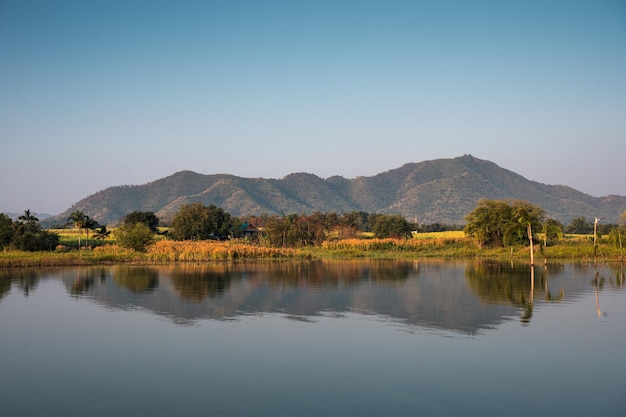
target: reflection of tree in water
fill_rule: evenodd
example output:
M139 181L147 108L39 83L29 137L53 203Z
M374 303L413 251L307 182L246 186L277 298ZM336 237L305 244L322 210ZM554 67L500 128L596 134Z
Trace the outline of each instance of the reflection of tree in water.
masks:
M229 271L220 271L201 270L197 271L179 271L171 273L171 279L173 286L180 297L187 300L195 302L200 302L208 297L214 298L225 293L230 287L231 281L233 278L233 273Z
M618 265L612 265L608 268L613 272L614 278L609 279L609 283L611 287L618 288L624 288L624 280L625 276L623 263Z
M335 288L341 285L351 285L366 281L383 282L405 282L411 274L416 274L417 270L411 261L386 261L380 260L362 261L342 261L315 261L280 264L265 274L271 286L281 286L321 288Z
M84 295L90 291L99 280L101 284L105 282L109 275L110 267L77 267L77 268L64 271L62 278L70 294L74 296L79 296Z
M468 265L465 271L466 280L468 287L474 291L483 301L493 303L502 303L506 304L511 303L517 305L525 303L530 292L529 265L524 265L523 267L496 262L481 262Z
M186 267L173 269L170 274L173 285L179 295L184 299L199 302L208 296L212 298L223 294L230 289L233 279L246 279L254 286L267 285L272 288L336 288L340 286L351 285L367 281L386 282L405 282L409 276L417 271L412 261L343 261L313 261L255 264L219 264L195 266L191 265Z
M511 304L522 308L521 322L528 323L532 317L533 303L535 298L543 293L543 298L547 301L561 301L564 296L564 292L561 288L555 295L550 291L548 277L549 275L563 270L563 265L559 264L553 265L547 265L543 268L536 268L531 271L531 267L526 264L519 264L491 261L482 261L468 265L465 271L466 281L469 288L478 295L483 302L502 304Z
M4 274L0 274L0 300L1 300L10 292L11 286L11 278L8 276Z
M419 271L417 265L412 262L398 261L380 263L380 261L371 269L372 275L372 280L376 282L396 282L401 283L407 280L412 275L417 275Z
M13 282L15 283L18 288L22 289L24 295L27 296L33 291L35 290L38 285L41 278L41 274L40 271L28 269L30 270L26 270L12 271L11 277Z
M104 283L106 280L108 278L110 269L106 267L99 267L101 268L96 268L94 269L96 277L97 276L99 276L101 283Z
M564 272L564 264L549 264L542 267L535 267L535 292L540 296L542 292L545 301L554 302L564 300L565 293L563 288L556 289L550 287L550 283L549 276L558 274Z
M142 267L120 267L115 269L113 276L113 281L118 285L136 293L147 292L151 292L158 287L158 271L152 268Z
M69 293L74 296L80 296L86 294L94 285L96 280L101 274L101 270L90 268L76 268L76 269L65 271L62 277L63 280Z

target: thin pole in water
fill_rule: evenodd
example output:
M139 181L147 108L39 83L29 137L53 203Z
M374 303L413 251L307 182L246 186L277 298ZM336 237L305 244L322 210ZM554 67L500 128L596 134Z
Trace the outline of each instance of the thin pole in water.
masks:
M530 243L530 263L531 267L534 267L534 255L533 246L532 231L530 222L529 221L527 229L529 241Z

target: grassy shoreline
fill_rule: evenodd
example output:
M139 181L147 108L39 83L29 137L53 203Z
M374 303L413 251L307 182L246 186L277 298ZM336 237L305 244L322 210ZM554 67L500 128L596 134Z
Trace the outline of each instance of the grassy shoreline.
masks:
M139 252L109 243L91 248L78 250L64 247L60 250L42 252L0 251L0 268L20 267L119 264L155 264L224 261L268 261L322 259L407 259L430 258L455 259L483 259L529 261L529 247L481 249L470 239L458 234L441 234L431 233L409 239L353 239L328 241L317 247L291 248L275 248L249 244L239 241L216 242L212 241L180 241L161 240L148 247L146 252ZM594 249L587 236L571 236L546 247L535 245L535 264L558 260L594 263ZM623 262L619 249L601 241L597 249L596 261L603 263Z

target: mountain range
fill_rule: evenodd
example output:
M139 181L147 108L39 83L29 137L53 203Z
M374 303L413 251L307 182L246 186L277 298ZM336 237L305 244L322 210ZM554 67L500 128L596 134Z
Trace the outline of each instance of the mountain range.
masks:
M363 211L368 213L401 214L408 220L429 223L463 224L465 216L474 209L480 199L504 199L529 201L543 208L548 216L567 224L574 218L582 216L587 218L602 217L608 222L617 223L621 212L626 211L626 197L614 195L603 197L594 197L563 185L547 185L527 179L492 162L465 155L460 157L411 163L370 177L361 176L353 179L335 176L324 179L309 173L292 173L281 179L246 178L225 174L204 175L190 171L182 171L146 184L109 187L83 199L64 212L45 221L49 224L65 222L72 211L79 210L103 224L115 224L125 215L134 211L152 211L162 220L169 221L184 204L200 202L206 205L213 204L236 216L249 215L302 213Z

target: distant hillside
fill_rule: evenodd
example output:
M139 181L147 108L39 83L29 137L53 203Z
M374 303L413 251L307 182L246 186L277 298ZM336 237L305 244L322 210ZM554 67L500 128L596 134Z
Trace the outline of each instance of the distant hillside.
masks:
M31 214L33 214L41 221L51 218L53 216L51 215L52 214L35 212ZM8 212L10 213L3 213L6 215L14 221L17 221L20 216L24 215L24 212L20 213L12 213Z
M563 185L547 185L528 180L491 162L465 155L454 159L441 159L409 164L374 176L351 179L336 176L325 179L306 173L295 173L279 179L245 178L225 174L204 175L185 170L144 185L111 187L85 198L64 212L47 220L47 223L64 222L72 211L79 210L103 224L114 224L131 211L153 211L162 219L170 219L182 205L197 202L219 206L235 216L290 213L339 212L361 211L370 213L401 214L410 220L417 219L419 223L434 223L463 224L465 215L472 210L480 199L508 199L527 200L544 208L549 216L567 224L575 217L604 217L607 222L617 223L620 213L626 210L626 196L593 197Z

